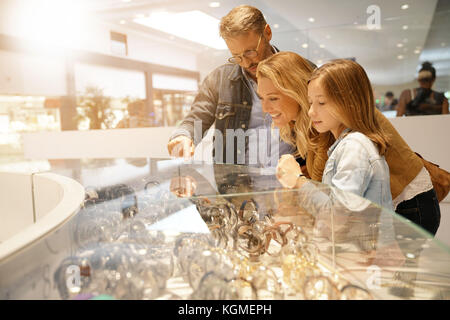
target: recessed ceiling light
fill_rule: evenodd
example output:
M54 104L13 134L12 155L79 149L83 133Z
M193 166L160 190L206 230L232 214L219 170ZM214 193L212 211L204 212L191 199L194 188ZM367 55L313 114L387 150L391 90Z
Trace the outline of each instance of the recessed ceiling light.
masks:
M324 44L320 44L319 47L321 48L325 48L325 45Z
M279 24L275 24L272 26L276 29L279 28Z
M309 20L308 21L312 23L315 22L315 18L311 17L307 19Z
M403 25L402 28L403 30L407 30L408 29L408 25Z
M407 4L403 4L401 7L402 10L405 10L409 8L409 5Z
M418 49L414 50L415 55L416 54L419 54L421 51Z
M399 48L403 47L403 43L398 43L397 46Z
M306 49L307 47L308 49L308 44L307 43L303 43L302 46L302 47Z
M398 55L397 58L398 59L400 60L404 58L404 56L402 55Z
M215 8L220 7L220 2L210 2L209 5L209 7Z
M121 20L118 22L122 25L126 23L126 21L125 20Z

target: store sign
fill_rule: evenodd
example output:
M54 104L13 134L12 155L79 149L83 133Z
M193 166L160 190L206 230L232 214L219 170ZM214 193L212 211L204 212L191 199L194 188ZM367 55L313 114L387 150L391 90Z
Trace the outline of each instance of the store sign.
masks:
M47 108L53 109L60 108L61 106L61 99L59 98L46 98L44 102L44 107Z

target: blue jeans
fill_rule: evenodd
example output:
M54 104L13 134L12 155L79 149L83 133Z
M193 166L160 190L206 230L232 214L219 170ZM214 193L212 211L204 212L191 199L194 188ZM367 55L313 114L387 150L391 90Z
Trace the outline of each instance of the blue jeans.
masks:
M441 216L439 204L435 191L436 190L432 189L428 191L417 195L413 198L409 200L404 201L399 204L396 209L396 213L413 222L421 227L433 235L435 235L438 229L440 222Z

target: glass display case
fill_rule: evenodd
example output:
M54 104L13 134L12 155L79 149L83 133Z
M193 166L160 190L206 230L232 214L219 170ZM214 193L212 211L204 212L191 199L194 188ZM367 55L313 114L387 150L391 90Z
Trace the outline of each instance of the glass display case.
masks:
M66 160L51 163L51 171L75 179L85 187L86 197L81 210L59 229L0 263L0 299L161 299L228 300L335 299L450 299L450 250L412 223L362 198L310 181L297 190L282 189L272 169L219 164L189 163L177 160L153 159L102 159L96 160Z

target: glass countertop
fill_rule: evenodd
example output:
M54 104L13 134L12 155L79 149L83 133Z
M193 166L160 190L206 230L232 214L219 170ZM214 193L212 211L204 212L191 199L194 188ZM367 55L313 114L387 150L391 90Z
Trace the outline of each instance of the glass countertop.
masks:
M100 298L123 299L315 299L448 299L450 295L450 249L409 221L360 197L311 181L296 190L284 189L276 179L274 168L259 168L222 164L194 163L171 159L75 159L50 161L50 171L74 179L83 185L86 191L85 201L72 219L50 235L34 243L13 258L0 262L0 299L93 299Z

